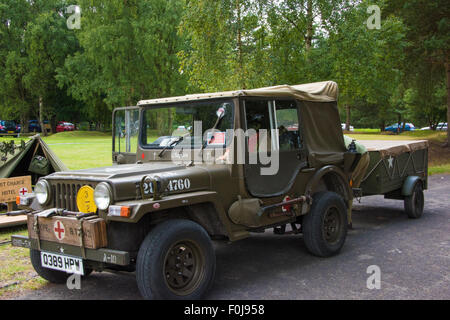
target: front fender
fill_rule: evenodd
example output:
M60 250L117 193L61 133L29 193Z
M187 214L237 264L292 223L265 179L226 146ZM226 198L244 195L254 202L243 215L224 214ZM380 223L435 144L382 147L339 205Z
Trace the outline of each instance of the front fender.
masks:
M131 208L131 214L130 218L119 217L115 216L106 216L106 221L112 221L130 223L137 223L146 215L150 215L156 212L190 206L205 203L210 203L213 205L219 219L226 231L230 239L234 238L234 232L230 227L230 223L229 221L223 205L218 197L217 192L211 191L195 191L197 192L192 192L166 196L159 200L147 199L138 200L115 203L116 206L127 206Z

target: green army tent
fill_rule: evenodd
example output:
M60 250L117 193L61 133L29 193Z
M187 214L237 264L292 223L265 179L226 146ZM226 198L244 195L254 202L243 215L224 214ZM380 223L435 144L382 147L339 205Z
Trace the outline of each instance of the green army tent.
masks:
M0 159L0 178L6 178L31 175L32 177L32 183L35 184L41 175L34 173L30 171L30 165L35 157L38 156L42 157L48 160L49 164L49 174L51 173L63 171L68 171L68 169L56 155L51 150L47 144L43 141L39 135L37 135L32 137L27 143L26 141L24 148L16 148L13 154L8 154L6 159Z

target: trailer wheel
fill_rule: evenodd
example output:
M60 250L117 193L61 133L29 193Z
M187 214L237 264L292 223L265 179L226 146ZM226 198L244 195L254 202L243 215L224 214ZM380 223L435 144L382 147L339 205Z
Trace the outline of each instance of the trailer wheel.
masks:
M139 249L136 268L136 275L138 287L142 296L147 299L193 300L202 298L212 285L214 279L216 263L215 255L211 240L206 231L198 224L188 220L168 220L156 226L147 236Z
M313 196L313 203L310 212L303 217L303 234L304 242L309 252L320 257L329 257L338 253L345 243L347 232L347 215L345 203L339 195L333 192L319 192Z
M422 216L424 207L424 196L422 184L419 182L415 184L415 185L411 196L409 196L405 197L404 204L405 211L410 219L418 219Z

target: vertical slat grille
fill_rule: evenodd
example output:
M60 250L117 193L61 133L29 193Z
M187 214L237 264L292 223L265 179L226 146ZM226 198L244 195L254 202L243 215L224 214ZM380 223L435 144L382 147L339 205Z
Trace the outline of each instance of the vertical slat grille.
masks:
M57 202L56 204L57 208L61 208L62 206L62 195L61 184L58 183L56 186L57 188L57 197L56 195Z
M62 184L61 197L62 195L62 207L60 208L64 209L67 209L67 194L66 185L64 184Z
M51 187L51 191L52 195L54 207L61 209L78 212L77 199L77 195L82 186L87 185L95 189L95 184L85 184L79 183L81 184L69 183L54 183Z

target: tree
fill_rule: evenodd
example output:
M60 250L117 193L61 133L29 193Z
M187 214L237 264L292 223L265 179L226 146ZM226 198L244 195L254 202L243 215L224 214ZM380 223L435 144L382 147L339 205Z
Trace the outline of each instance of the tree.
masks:
M0 108L3 117L19 120L19 116L22 123L27 123L32 104L32 94L25 86L22 80L27 71L28 59L25 50L23 39L25 30L29 22L32 18L30 4L27 0L4 0L0 5L0 75L1 79L0 84ZM27 126L22 127L27 130Z
M394 111L391 107L391 97L401 84L402 76L402 51L406 43L404 39L404 25L396 17L385 17L381 30L369 30L366 23L368 18L367 9L369 2L363 2L345 14L345 19L329 34L329 48L328 53L331 57L333 73L333 78L340 84L340 103L346 108L347 120L345 125L349 126L350 108L363 100L369 104L377 107L380 128L384 129L385 123L390 117L390 113Z
M23 81L27 89L31 91L38 98L40 122L43 129L44 127L45 105L58 108L58 100L52 100L50 94L56 87L56 81L55 77L57 68L63 65L67 55L71 52L77 49L77 42L72 32L66 28L66 19L59 13L63 12L62 2L56 2L50 3L46 3L49 7L36 15L35 20L28 25L24 38L26 50L28 56L27 71L23 78ZM46 130L42 130L45 136ZM53 95L54 98L59 95Z
M420 78L423 76L416 70L423 70L423 66L436 68L440 68L445 74L447 85L447 122L450 123L450 16L450 2L445 0L437 0L433 1L421 0L389 0L387 9L389 13L395 14L403 20L408 29L407 38L411 45L403 51L408 62L409 77L414 78ZM450 147L450 129L447 135L447 146ZM429 90L429 99L431 96L433 90Z
M129 1L117 0L108 1L102 0L82 0L78 2L82 10L81 29L74 31L82 49L71 56L66 60L64 67L59 69L57 78L60 86L68 86L68 92L75 98L85 101L90 108L104 108L105 104L110 109L114 107L135 105L137 101L144 99L168 96L180 93L185 85L179 70L177 55L182 43L177 33L177 27L181 18L182 2L178 0L171 1L157 0L133 0Z

